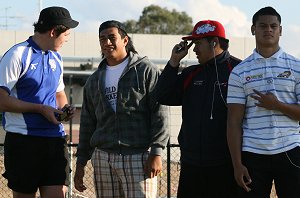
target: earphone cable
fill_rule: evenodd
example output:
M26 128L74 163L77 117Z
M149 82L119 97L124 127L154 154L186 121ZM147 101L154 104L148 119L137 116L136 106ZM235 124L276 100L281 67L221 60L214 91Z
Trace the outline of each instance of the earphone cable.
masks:
M227 104L223 96L221 89L221 85L220 84L218 71L216 58L215 55L215 51L216 50L212 49L213 50L214 62L216 73L217 83L220 94L221 97L226 107L227 107Z

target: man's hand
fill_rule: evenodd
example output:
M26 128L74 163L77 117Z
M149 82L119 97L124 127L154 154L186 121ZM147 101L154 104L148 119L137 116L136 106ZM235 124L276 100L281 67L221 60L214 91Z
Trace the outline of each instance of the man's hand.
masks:
M74 117L74 114L76 110L76 107L72 106L74 105L65 104L65 106L61 109L63 113L58 115L60 119L57 120L59 121L68 121Z
M249 96L258 101L256 104L255 102L256 106L257 106L265 108L269 110L277 110L277 107L280 102L274 94L270 92L268 92L265 94L262 93L254 89L255 90L253 90L256 95Z
M192 40L190 44L185 40L186 41L181 41L180 43L175 45L172 50L171 58L170 58L169 63L173 68L179 67L181 59L183 59L187 54L189 49L193 43Z
M244 165L241 164L240 166L234 168L234 173L235 179L238 185L244 189L244 190L248 192L251 191L251 187L250 189L248 186L252 181L247 169Z
M156 176L160 173L161 173L162 169L162 163L161 156L157 155L152 155L150 154L147 160L144 170L145 174L150 178L152 178Z
M87 189L83 182L83 178L85 173L84 166L80 164L77 163L76 165L76 169L74 179L75 189L79 191L80 192L82 192L86 190Z
M49 121L57 125L61 123L57 120L57 119L55 115L64 113L62 111L47 105L40 105L39 112L41 114Z

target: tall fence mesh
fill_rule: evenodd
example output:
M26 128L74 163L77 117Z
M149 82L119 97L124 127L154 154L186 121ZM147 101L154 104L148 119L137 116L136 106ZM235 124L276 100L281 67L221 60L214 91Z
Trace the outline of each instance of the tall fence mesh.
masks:
M170 145L169 147L170 155L167 154L167 149L165 149L162 156L163 162L163 169L162 173L158 178L158 197L163 198L169 197L176 197L179 176L180 166L179 162L180 154L178 145ZM85 173L84 182L88 189L82 193L77 191L74 186L73 180L76 162L75 154L77 149L77 145L68 146L69 150L70 156L69 154L72 170L73 170L70 177L71 181L72 181L68 191L67 198L97 198L94 191L93 174L92 176L93 169L91 165L90 160L85 169ZM0 198L12 198L12 194L10 190L7 186L7 180L2 176L0 176ZM0 173L2 174L4 171L4 149L3 144L0 144ZM170 170L168 170L168 163L170 166ZM170 179L168 182L168 173ZM39 193L37 193L37 197L39 197Z

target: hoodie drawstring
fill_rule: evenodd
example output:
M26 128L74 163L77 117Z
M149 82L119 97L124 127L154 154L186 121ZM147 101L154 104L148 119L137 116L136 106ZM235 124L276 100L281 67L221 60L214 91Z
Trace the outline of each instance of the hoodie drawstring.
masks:
M135 65L134 67L136 75L137 86L139 86L137 88L139 92L140 90L139 80L138 73L136 67Z

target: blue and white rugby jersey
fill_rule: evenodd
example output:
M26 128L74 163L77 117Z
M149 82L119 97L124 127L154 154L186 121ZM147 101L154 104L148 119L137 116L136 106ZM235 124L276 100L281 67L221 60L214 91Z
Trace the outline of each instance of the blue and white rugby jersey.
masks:
M5 53L0 62L0 87L6 90L11 96L27 102L49 105L56 108L56 92L64 91L62 59L58 52L49 51L43 52L34 42L31 37L26 41L18 44L14 46ZM58 125L53 124L40 114L34 113L15 113L5 112L3 118L3 126L6 131L27 135L51 137L58 137L66 135L62 124Z
M261 56L254 50L253 54L246 59L233 69L229 79L227 102L232 103L245 104L245 114L243 122L243 141L242 150L260 154L277 154L291 149L300 145L299 121L292 119L278 111L268 110L264 108L258 107L255 104L257 101L249 96L254 93L253 88L263 93L270 92L274 94L282 102L288 104L299 104L300 98L300 61L292 56L280 50L269 58L264 58Z

